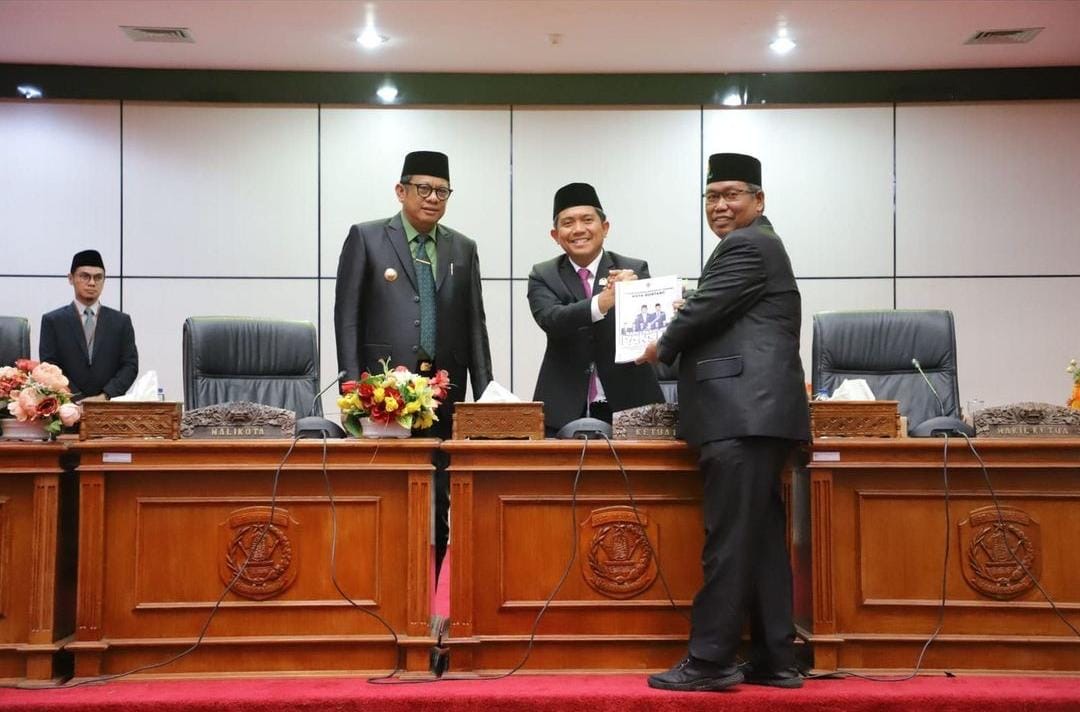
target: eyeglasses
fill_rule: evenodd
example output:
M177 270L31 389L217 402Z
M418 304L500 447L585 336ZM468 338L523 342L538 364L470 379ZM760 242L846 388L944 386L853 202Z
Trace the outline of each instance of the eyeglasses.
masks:
M734 188L720 192L707 192L702 195L707 205L715 205L722 199L727 203L735 202L743 194L755 194L754 191Z
M106 279L104 273L97 274L84 272L78 272L74 275L79 281L88 284L98 282L102 282Z
M404 182L403 185L410 185L414 187L418 195L422 198L426 198L431 196L433 192L439 201L446 201L453 191L448 187L443 186L437 187L424 183L420 183Z

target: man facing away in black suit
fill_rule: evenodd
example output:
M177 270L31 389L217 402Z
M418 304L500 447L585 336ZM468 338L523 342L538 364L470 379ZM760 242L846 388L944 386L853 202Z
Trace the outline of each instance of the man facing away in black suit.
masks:
M586 415L611 423L613 412L664 400L653 369L648 365L614 364L616 333L614 284L618 281L650 277L646 261L623 256L603 249L609 226L595 189L587 183L571 183L559 189L554 196L552 238L565 254L533 266L528 280L528 299L534 319L547 336L547 344L533 398L544 403L546 435L552 436L566 423Z
M406 155L395 194L403 209L392 217L352 225L339 258L334 312L339 370L346 371L345 380L356 380L362 371L381 372L380 359L389 359L391 368L402 365L423 376L432 376L438 368L447 370L453 388L437 411L438 420L431 429L416 433L422 437L451 438L454 403L463 400L467 379L471 382L474 399L479 397L492 379L491 356L486 326L476 242L441 223L451 192L447 155L433 151L415 151ZM449 495L448 458L440 450L434 454L435 484L436 578L440 573L449 535Z
M125 393L138 375L138 355L132 323L129 315L99 304L105 281L105 267L100 253L95 250L83 250L74 255L68 277L75 297L73 302L43 315L39 343L39 360L58 365L68 379L74 398L81 399L96 396L111 398Z
M802 687L802 680L795 666L791 573L785 539L785 512L781 497L780 475L797 442L809 440L809 414L799 350L801 300L788 255L765 215L760 161L744 154L723 153L711 155L705 195L705 218L720 241L703 268L697 290L690 295L657 342L650 343L640 361L670 363L679 355L680 436L699 451L699 467L703 478L704 584L693 600L689 655L670 670L649 677L649 686L672 690L721 690L743 682L785 688ZM749 662L737 666L736 658L745 619L749 618L751 637Z

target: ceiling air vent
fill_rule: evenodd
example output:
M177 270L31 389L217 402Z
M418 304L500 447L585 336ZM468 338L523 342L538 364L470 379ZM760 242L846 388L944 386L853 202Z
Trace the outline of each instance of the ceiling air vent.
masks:
M180 42L193 43L194 39L188 28L180 27L150 27L120 26L124 33L131 39L138 42L162 42L175 43Z
M973 45L1000 44L1017 44L1029 42L1045 28L1041 27L1029 28L986 30L976 31L964 44Z

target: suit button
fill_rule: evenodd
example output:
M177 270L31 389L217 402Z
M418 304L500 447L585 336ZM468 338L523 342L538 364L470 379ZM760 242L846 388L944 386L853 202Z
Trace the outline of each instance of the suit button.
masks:
M419 327L420 325L420 320L414 320L414 326Z
M418 347L417 345L413 345L411 349L414 353L418 352Z
M414 296L414 302L418 302L420 301L420 297L418 296Z

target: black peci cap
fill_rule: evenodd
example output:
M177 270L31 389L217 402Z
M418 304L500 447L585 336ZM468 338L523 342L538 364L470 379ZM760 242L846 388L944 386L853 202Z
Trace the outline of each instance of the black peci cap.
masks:
M71 266L69 273L72 274L80 267L86 266L102 268L104 271L105 267L101 255L97 250L90 249L78 252L73 256Z
M565 185L556 191L553 203L553 219L557 218L560 212L570 207L583 206L591 206L602 212L603 209L595 190L590 184L577 182Z
M737 153L716 153L709 157L707 183L726 181L740 181L762 187L761 176L761 162L756 158L749 155Z
M447 154L434 151L412 151L405 156L401 176L423 175L450 180Z

